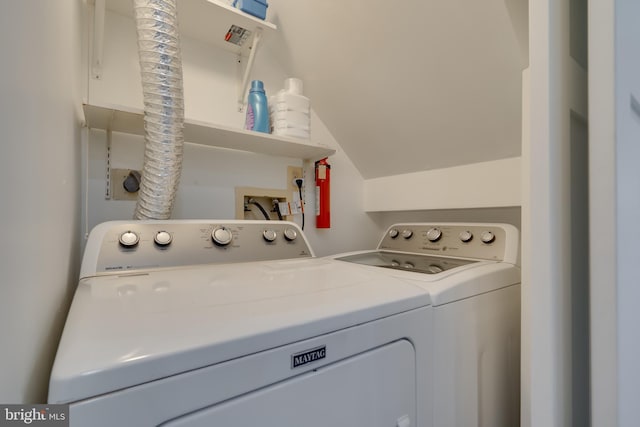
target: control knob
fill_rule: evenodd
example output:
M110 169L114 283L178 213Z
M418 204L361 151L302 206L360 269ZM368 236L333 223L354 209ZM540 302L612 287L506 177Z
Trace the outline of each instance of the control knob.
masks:
M402 237L405 239L410 239L413 235L413 231L408 229L406 229L402 231Z
M219 246L226 246L231 242L233 238L232 233L228 228L221 226L223 227L217 227L212 231L211 236L214 243Z
M399 232L396 228L389 230L388 235L393 239L397 238L399 234Z
M442 233L440 229L434 227L428 230L426 235L428 240L432 242L436 242L441 239L442 235Z
M297 237L297 232L295 229L291 228L286 228L283 233L286 240L292 242L290 241L294 241Z
M473 239L473 235L470 231L466 230L464 231L463 231L459 234L459 238L462 242L466 243L471 241Z
M169 232L165 231L158 231L154 237L154 241L157 245L162 246L168 246L172 241L172 236Z
M482 242L488 244L489 244L495 241L495 234L490 231L486 231L482 233L481 238Z
M273 242L276 240L277 236L276 232L272 229L265 229L263 232L263 238L268 242Z
M137 245L139 241L139 237L138 234L132 231L127 231L122 233L119 237L119 243L124 247L129 248L133 247Z

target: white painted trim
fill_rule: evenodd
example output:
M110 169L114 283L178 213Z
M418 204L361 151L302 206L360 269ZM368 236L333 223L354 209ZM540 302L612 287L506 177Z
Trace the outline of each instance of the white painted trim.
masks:
M452 167L364 180L364 209L369 212L382 211L471 208L521 206L521 158L518 157Z
M531 253L531 210L530 203L531 197L530 193L531 183L531 146L530 105L531 99L530 68L526 68L522 74L522 165L522 195L521 218L521 259L530 259ZM521 274L522 278L521 291L521 426L530 427L531 414L532 410L531 405L531 312L531 284L529 279L531 275L531 266L529 262L521 263Z
M569 0L544 0L529 2L530 35L529 120L526 124L530 131L523 152L523 163L528 175L522 210L522 279L524 324L522 378L527 382L523 383L521 422L522 427L557 427L574 425L574 415L579 409L573 405L582 403L574 398L574 385L583 383L584 378L573 378L573 367L585 360L585 353L577 353L574 339L582 338L579 329L582 325L574 322L573 314L583 309L580 305L584 299L574 286L581 260L573 258L573 245L582 244L580 239L574 240L572 225L576 222L586 221L586 212L572 209L572 192L584 190L586 182L573 182L572 160L581 161L572 157L573 140L572 117L587 118L586 75L571 56L570 48L571 30L571 7L584 7Z
M590 298L592 302L590 316L591 352L591 423L592 427L619 426L618 411L618 386L617 273L617 243L616 210L617 206L616 159L615 38L615 1L589 0L589 96L591 100L589 108L590 213L590 235L593 242L590 246Z

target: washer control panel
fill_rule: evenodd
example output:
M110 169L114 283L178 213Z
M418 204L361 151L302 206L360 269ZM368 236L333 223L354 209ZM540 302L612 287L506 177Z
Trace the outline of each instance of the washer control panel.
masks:
M205 264L256 261L313 257L313 253L303 233L295 223L281 221L245 221L235 220L221 221L168 220L164 221L114 221L101 224L92 230L88 240L82 267L81 277L103 273L133 271L147 269Z
M386 231L378 246L379 250L436 255L487 260L509 261L514 260L517 255L518 232L513 226L506 224L470 224L462 223L458 224L448 223L443 224L429 223L408 223L406 224L395 224Z

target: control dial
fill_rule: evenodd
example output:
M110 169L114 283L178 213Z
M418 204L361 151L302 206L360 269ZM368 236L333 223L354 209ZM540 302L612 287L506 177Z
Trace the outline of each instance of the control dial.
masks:
M408 229L406 229L402 231L402 237L405 239L410 239L413 235L413 231Z
M434 264L432 264L427 267L427 271L431 274L436 274L440 273L445 270L444 269L438 265Z
M495 241L495 234L490 231L486 231L482 233L481 238L482 242L488 244L489 244Z
M212 231L211 236L214 243L219 246L225 246L231 243L233 238L231 230L225 227L221 226L222 227L217 227Z
M277 236L276 232L272 229L265 229L263 232L263 238L268 242L273 242L276 240Z
M172 241L172 236L169 232L165 231L158 231L154 237L154 241L157 245L162 246L168 246Z
M289 241L294 241L297 237L297 232L295 229L291 228L286 228L283 233L286 240Z
M132 231L126 231L119 236L119 243L124 247L130 248L135 246L139 243L139 238L138 234Z
M428 230L426 235L428 240L432 242L436 242L441 239L442 235L442 233L440 229L434 227Z
M389 230L388 235L393 239L397 238L399 234L399 232L396 228Z
M466 230L464 231L463 231L459 234L459 238L462 242L466 243L471 241L473 239L473 235L470 231Z

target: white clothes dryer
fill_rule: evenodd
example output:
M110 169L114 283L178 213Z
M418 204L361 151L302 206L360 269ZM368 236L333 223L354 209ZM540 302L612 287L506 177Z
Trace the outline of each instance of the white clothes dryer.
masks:
M429 293L432 312L430 323L422 325L431 339L429 356L417 363L433 363L429 370L429 390L426 394L433 397L433 402L417 402L431 407L426 426L449 427L478 426L511 427L520 425L520 269L516 266L519 252L519 234L516 228L507 224L419 223L394 224L386 231L375 250L336 255L333 259L361 265L364 271L378 271L379 276L414 284Z
M49 403L69 403L71 425L84 427L143 426L191 427L198 426L412 427L433 425L433 315L429 293L409 281L388 276L356 264L315 257L304 235L294 223L271 221L170 221L109 222L98 226L90 234L83 259L80 278L57 353L50 380Z

